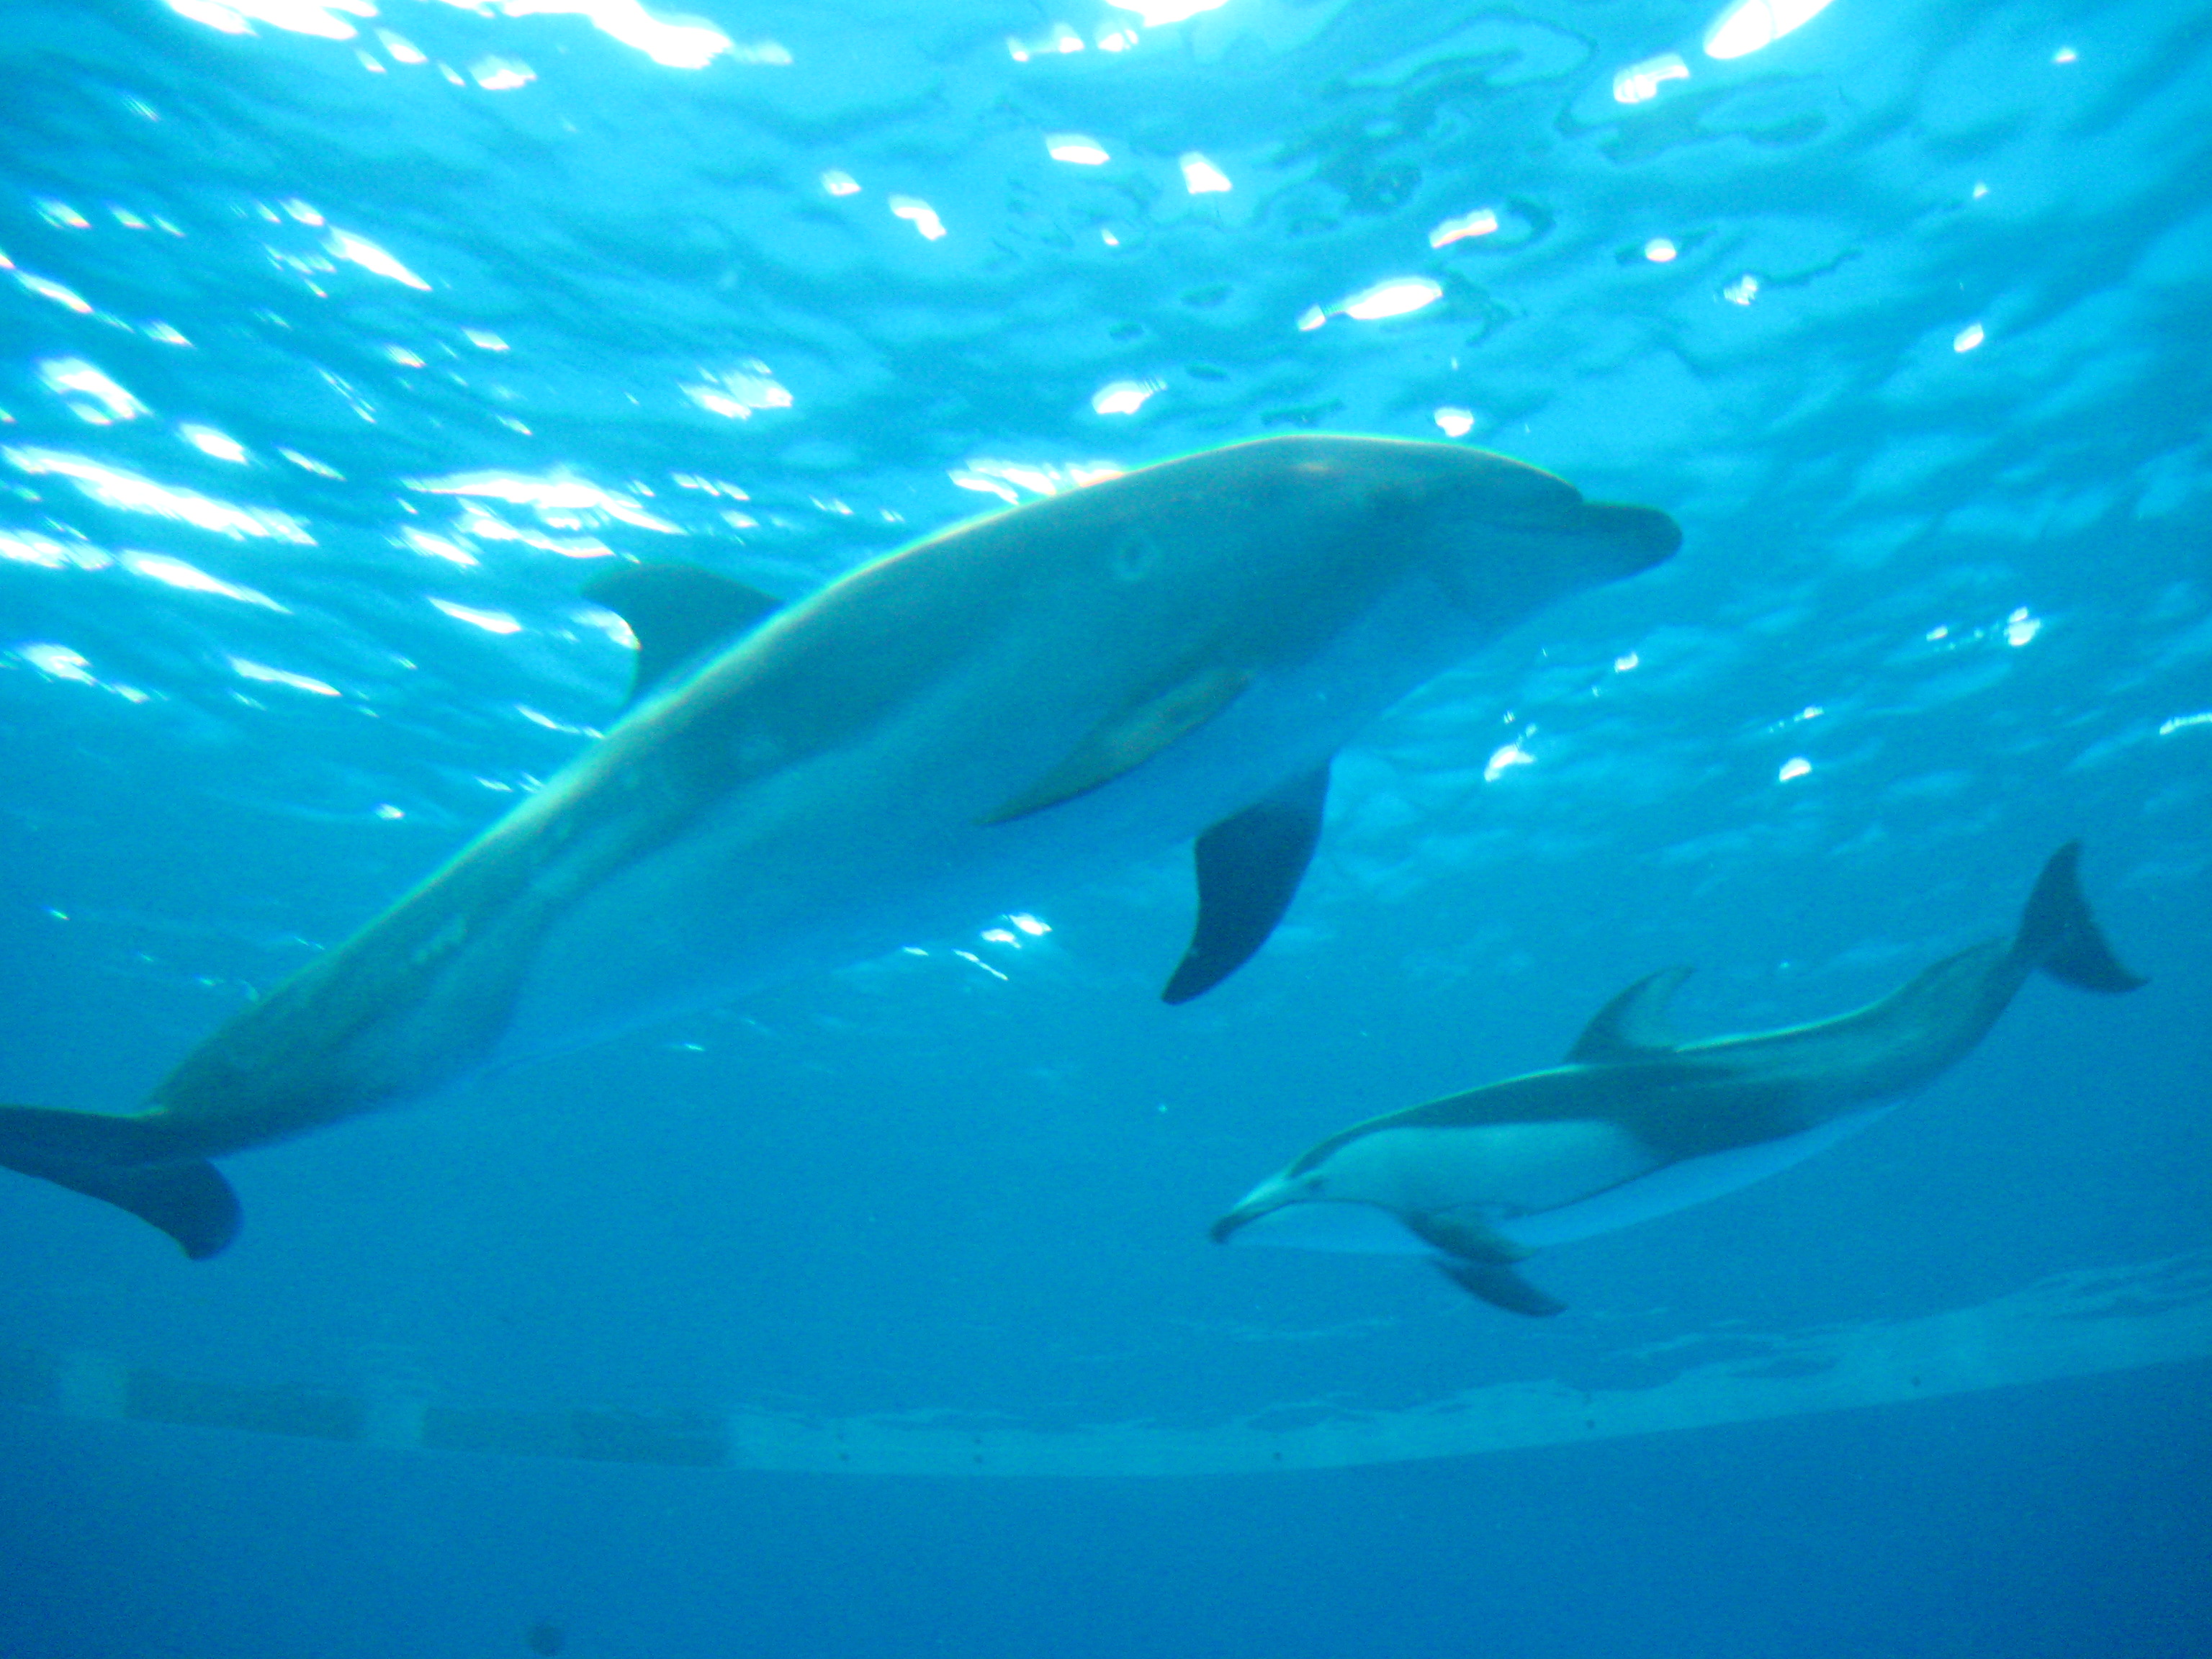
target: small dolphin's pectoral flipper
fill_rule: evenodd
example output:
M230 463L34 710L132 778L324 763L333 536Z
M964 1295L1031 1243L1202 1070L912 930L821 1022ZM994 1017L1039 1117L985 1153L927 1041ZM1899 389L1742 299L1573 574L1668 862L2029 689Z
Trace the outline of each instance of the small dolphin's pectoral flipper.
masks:
M711 648L728 645L781 605L781 601L735 580L693 566L663 562L626 564L598 577L581 590L582 598L621 617L638 642L638 653L626 708L659 687L678 667Z
M1666 1020L1666 1009L1672 997L1693 970L1686 966L1674 966L1654 973L1633 983L1610 1000L1590 1021L1565 1057L1568 1063L1591 1063L1644 1058L1675 1048L1679 1042Z
M1192 939L1161 997L1171 1006L1187 1002L1220 982L1259 950L1284 915L1310 861L1320 835L1328 781L1326 762L1246 810L1214 825L1198 839L1194 849L1200 910Z
M1431 1257L1438 1271L1475 1297L1504 1310L1536 1317L1553 1316L1565 1311L1567 1305L1527 1281L1510 1267L1492 1262L1479 1262L1444 1257Z
M1515 1243L1470 1214L1439 1210L1419 1215L1400 1214L1400 1221L1423 1240L1444 1254L1431 1259L1440 1271L1472 1294L1502 1309L1533 1316L1548 1316L1564 1311L1565 1305L1530 1284L1512 1269L1534 1252Z
M2118 994L2138 988L2148 981L2124 967L2106 942L2081 890L2078 874L2081 842L2063 844L2049 858L2025 907L2011 950L2014 958L2080 989Z
M20 1106L0 1106L0 1166L40 1178L118 1206L167 1234L195 1261L217 1254L234 1239L241 1220L238 1200L224 1177L205 1159L161 1156L167 1138L145 1120Z
M1089 793L1127 773L1225 709L1252 682L1251 670L1216 664L1201 667L1155 693L1132 701L1097 724L1060 762L1036 783L1009 799L980 821L986 825L1006 823Z

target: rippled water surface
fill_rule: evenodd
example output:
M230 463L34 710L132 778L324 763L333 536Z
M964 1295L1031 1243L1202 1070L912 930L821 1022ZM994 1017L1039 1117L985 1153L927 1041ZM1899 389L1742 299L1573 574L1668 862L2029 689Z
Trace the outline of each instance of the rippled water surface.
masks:
M2062 1274L2141 1272L2212 1246L2212 27L2186 4L1755 0L1729 15L1638 0L1491 7L1395 0L786 5L665 14L605 0L20 0L0 22L0 1098L123 1112L219 1021L371 917L612 723L631 668L626 630L578 591L613 560L691 560L790 599L919 534L1181 453L1275 432L1358 431L1491 447L1680 521L1683 550L1662 569L1562 605L1401 703L1339 759L1322 849L1283 929L1242 974L1185 1009L1155 1000L1189 927L1185 859L1103 871L1039 904L1034 932L999 919L467 1091L231 1160L247 1231L204 1265L117 1213L10 1175L0 1185L0 1338L33 1370L69 1354L204 1383L513 1408L1015 1427L1152 1425L1206 1468L1237 1426L1391 1422L1474 1389L1677 1388L1697 1365L2002 1304ZM2198 1364L1788 1424L1513 1455L1547 1573L1577 1537L1604 1540L1569 1624L1506 1601L1529 1570L1493 1512L1463 1591L1390 1589L1493 1458L1402 1476L1269 1476L1207 1489L1255 1540L1243 1565L1193 1499L958 1499L934 1558L926 1482L881 1500L621 1485L629 1474L350 1448L306 1455L226 1434L5 1410L33 1497L68 1524L25 1531L52 1593L0 1640L22 1652L523 1652L541 1613L571 1652L1116 1650L1394 1652L1446 1641L1506 1652L2197 1652L2212 1636L2201 1522L2146 1449L2202 1472ZM1735 1198L1549 1254L1531 1269L1572 1311L1519 1321L1402 1261L1217 1250L1204 1229L1258 1176L1346 1121L1557 1060L1593 1010L1644 973L1696 962L1678 1013L1699 1035L1824 1018L2010 924L2045 855L2078 836L2097 910L2148 990L2111 1000L2033 983L1981 1049L1875 1132ZM1765 1492L1820 1571L1752 1579L1729 1531ZM495 1516L508 1496L529 1525L412 1557L443 1513ZM789 1560L742 1583L692 1579L768 1531ZM890 1576L880 1620L846 1609L834 1559ZM224 1523L186 1547L165 1516L208 1479ZM119 1604L101 1553L152 1537L159 1562ZM651 1540L664 1498L701 1557L676 1579ZM1881 1510L1918 1541L1914 1565L1863 1558ZM1666 1492L1715 1553L1664 1554ZM1881 1496L1804 1518L1859 1463ZM2080 1505L2054 1543L1999 1516ZM191 1588L216 1531L233 1540L210 1601ZM1709 1575L1732 1614L1679 1592Z

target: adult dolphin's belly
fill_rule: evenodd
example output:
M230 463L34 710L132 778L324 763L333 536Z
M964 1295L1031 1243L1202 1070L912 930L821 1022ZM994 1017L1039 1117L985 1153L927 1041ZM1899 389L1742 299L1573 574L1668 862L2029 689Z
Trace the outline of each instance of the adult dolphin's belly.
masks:
M868 743L812 758L733 795L680 842L618 871L567 910L536 947L506 1032L486 1063L501 1068L571 1049L815 970L957 935L1006 912L1039 906L1109 868L1176 848L1255 799L1320 767L1378 713L1504 629L1455 609L1434 586L1415 582L1386 594L1360 621L1304 664L1257 677L1229 708L1132 771L1048 811L994 823L986 815L1040 766L1032 756L1003 757L972 741L1008 699L1033 694L1023 663L993 663L882 728Z

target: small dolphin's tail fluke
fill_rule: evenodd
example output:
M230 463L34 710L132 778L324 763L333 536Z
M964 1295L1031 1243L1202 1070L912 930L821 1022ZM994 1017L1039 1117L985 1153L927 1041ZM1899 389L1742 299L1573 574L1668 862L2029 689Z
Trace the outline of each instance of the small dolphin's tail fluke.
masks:
M41 1178L118 1206L167 1234L195 1261L216 1255L233 1240L240 1224L240 1201L224 1177L205 1159L180 1158L156 1124L140 1119L21 1106L0 1106L0 1167Z
M2128 970L2117 958L2093 916L2079 884L2080 842L2063 844L2049 859L2027 903L2011 949L2014 957L2073 987L2098 993L2118 994L2136 989L2148 981Z

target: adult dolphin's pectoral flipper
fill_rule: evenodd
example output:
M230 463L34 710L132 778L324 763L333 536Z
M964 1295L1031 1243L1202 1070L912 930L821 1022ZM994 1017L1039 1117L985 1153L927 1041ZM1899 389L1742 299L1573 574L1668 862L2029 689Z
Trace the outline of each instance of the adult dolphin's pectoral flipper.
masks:
M1205 831L1194 848L1200 908L1192 939L1161 997L1176 1006L1199 996L1235 971L1266 942L1291 901L1318 843L1328 782L1327 762L1312 772L1292 781L1263 800Z
M2079 890L2079 843L2067 843L2047 860L2011 939L1984 942L1936 963L1890 996L1835 1019L1765 1033L1682 1042L1665 1025L1665 1006L1689 970L1669 968L1629 986L1592 1018L1561 1065L1368 1121L1320 1142L1213 1224L1213 1238L1336 1249L1428 1252L1444 1273L1475 1296L1512 1312L1546 1316L1562 1306L1513 1270L1529 1254L1717 1197L1787 1167L1863 1127L1971 1051L2033 972L2094 993L2122 994L2143 985L2112 953Z
M1498 456L1446 444L1304 434L1258 440L1160 463L928 535L783 606L722 576L660 565L617 568L586 594L628 619L639 647L630 702L604 738L381 915L233 1018L175 1066L137 1118L0 1110L0 1164L119 1204L204 1255L235 1229L235 1205L205 1160L436 1093L466 1078L560 1053L800 975L962 932L1131 862L1196 841L1201 896L1198 929L1167 994L1180 1001L1220 981L1266 940L1313 852L1328 759L1379 712L1557 599L1652 568L1675 551L1680 531L1658 510L1591 502L1561 478Z

